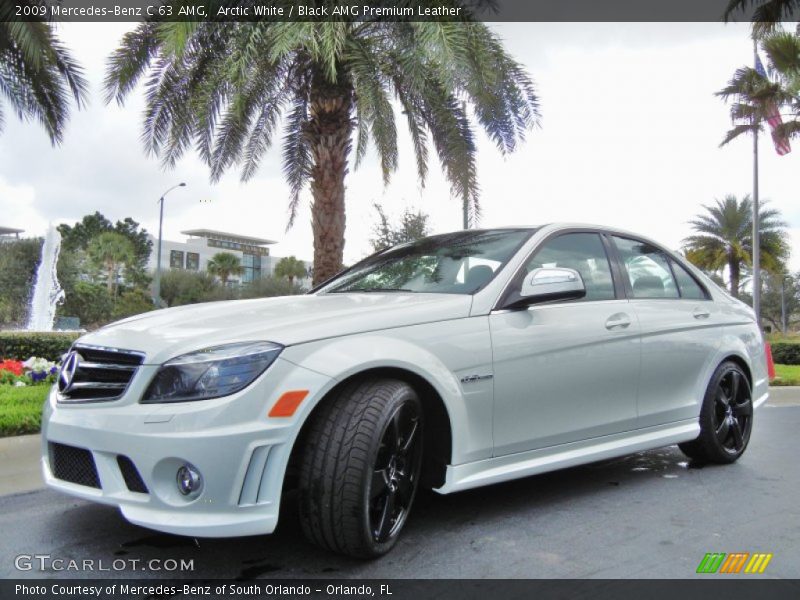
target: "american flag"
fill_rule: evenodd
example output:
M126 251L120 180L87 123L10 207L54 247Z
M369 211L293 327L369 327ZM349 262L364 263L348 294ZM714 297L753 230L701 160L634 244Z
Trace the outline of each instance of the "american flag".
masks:
M778 134L777 127L783 123L778 109L774 102L770 102L765 106L767 114L767 120L771 129L771 135L777 154L781 156L787 154L792 150L788 139ZM756 55L756 60L755 69L758 74L768 80L765 69L758 55Z

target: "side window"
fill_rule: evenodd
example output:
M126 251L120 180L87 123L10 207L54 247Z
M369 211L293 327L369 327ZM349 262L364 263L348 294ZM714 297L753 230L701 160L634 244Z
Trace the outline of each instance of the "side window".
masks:
M537 268L548 267L561 267L573 269L579 272L586 288L586 294L583 301L615 299L615 293L610 266L601 238L598 234L590 233L571 233L559 236L546 242L527 263L526 269L528 273Z
M670 263L677 281L680 292L681 298L695 300L699 299L703 300L708 298L706 292L688 272L686 269L670 258Z
M620 255L623 269L629 280L634 298L644 299L661 298L678 298L679 294L677 285L670 269L667 257L658 249L651 245L637 240L612 236Z

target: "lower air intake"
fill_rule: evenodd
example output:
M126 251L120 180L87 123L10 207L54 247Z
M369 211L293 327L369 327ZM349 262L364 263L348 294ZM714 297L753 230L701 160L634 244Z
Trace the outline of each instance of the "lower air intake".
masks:
M58 443L50 442L49 447L49 457L52 474L57 479L89 487L100 489L101 486L95 462L92 453L88 450Z

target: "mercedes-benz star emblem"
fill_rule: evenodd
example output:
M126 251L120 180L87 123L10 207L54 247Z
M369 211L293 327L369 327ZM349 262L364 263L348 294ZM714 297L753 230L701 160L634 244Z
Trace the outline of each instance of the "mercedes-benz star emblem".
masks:
M58 388L61 393L65 394L71 391L74 381L75 375L82 358L78 352L73 350L67 354L62 364L58 380Z

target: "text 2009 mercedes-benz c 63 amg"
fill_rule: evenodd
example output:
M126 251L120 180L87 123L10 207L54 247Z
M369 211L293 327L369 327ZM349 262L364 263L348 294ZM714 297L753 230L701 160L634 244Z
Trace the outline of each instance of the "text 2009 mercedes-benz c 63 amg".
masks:
M768 396L764 341L750 308L729 296L681 257L640 236L602 227L550 224L544 227L461 231L422 239L373 255L304 296L220 302L167 309L123 320L79 338L67 355L43 413L42 462L47 485L78 497L118 506L129 521L164 532L209 537L267 534L275 529L283 491L296 488L302 529L312 541L338 552L365 557L386 553L399 537L421 485L444 494L675 443L693 459L723 463L735 462L748 446L755 410Z

